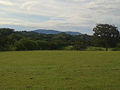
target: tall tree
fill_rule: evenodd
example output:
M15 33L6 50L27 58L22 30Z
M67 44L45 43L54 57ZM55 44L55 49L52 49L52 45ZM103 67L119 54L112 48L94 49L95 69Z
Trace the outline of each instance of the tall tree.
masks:
M9 34L10 36L13 32L14 34L14 29L4 28L0 28L0 51L7 50L8 50L9 46L10 48L10 44L11 42L9 40Z
M104 43L106 50L107 52L108 50L108 48L112 46L115 46L117 44L119 37L119 32L116 26L107 24L97 24L97 26L93 29L95 38L96 38Z

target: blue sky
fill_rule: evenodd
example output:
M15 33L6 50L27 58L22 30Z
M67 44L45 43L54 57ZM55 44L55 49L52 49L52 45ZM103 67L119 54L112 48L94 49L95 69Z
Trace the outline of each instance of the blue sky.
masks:
M77 31L82 33L93 34L92 29L96 24L101 23L113 24L117 26L118 27L120 27L120 0L0 0L0 27L11 27L16 29L17 30L25 30L25 29L29 30L39 28L50 29L54 29L64 31Z

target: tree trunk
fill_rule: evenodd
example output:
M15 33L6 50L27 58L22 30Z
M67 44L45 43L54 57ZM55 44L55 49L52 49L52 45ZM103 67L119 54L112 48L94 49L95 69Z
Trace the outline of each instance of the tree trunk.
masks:
M108 43L106 43L106 51L108 51Z
M108 47L106 47L106 51L108 51Z

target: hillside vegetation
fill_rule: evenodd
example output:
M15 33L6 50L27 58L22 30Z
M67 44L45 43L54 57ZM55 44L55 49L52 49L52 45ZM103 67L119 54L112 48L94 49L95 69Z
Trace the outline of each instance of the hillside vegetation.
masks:
M94 50L105 50L103 49L104 47L107 52L110 49L108 48L113 48L114 51L119 51L120 49L120 36L118 28L112 25L106 24L99 24L94 28L93 29L94 33L93 35L81 34L73 34L77 32L73 32L70 34L71 32L66 32L68 33L62 32L52 34L54 33L52 33L50 34L51 31L47 30L41 30L47 33L42 33L34 31L29 32L27 31L15 31L14 29L6 28L1 28L0 31L0 51L22 51L39 50L79 50L83 51L84 50L88 50L89 47L96 47ZM90 49L92 50L94 49L93 48ZM99 48L101 49L98 48L101 47L103 48Z

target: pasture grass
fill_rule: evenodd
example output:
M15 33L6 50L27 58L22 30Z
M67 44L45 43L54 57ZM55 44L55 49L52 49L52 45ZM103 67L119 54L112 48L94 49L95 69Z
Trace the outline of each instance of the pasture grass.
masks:
M0 90L120 90L120 52L115 52L111 51L107 52L103 51L81 51L83 52L77 51L28 51L24 52L0 52Z

